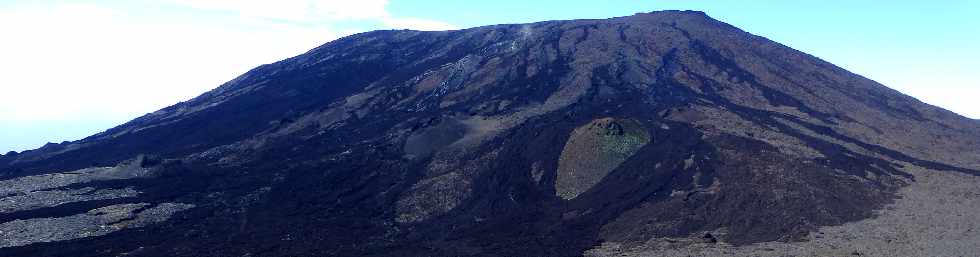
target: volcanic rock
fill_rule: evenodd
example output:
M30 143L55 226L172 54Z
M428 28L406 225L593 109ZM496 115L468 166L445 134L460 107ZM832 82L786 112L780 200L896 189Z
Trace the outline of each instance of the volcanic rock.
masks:
M737 254L754 256L878 254L884 256L929 256L970 255L980 243L980 225L961 215L975 212L980 159L980 123L922 102L822 60L692 11L663 11L609 19L552 21L431 32L396 30L365 32L332 41L301 55L256 68L204 94L86 138L0 158L0 221L0 256L675 256Z

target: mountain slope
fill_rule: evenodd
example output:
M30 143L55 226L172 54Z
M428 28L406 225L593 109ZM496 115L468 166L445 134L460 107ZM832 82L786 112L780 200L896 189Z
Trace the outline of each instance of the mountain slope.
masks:
M976 122L919 101L816 58L709 18L701 12L666 11L602 20L549 21L530 24L500 25L445 32L377 31L341 38L293 58L259 67L207 93L82 140L0 157L0 183L23 186L0 192L0 251L9 256L74 256L137 255L202 256L578 256L593 248L614 244L629 250L663 238L690 238L739 247L757 243L806 241L820 228L871 219L926 173L980 176L980 126Z

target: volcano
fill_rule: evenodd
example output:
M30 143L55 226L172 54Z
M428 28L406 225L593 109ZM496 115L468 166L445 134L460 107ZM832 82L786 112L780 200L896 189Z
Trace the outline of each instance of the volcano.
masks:
M971 218L980 207L980 123L920 101L810 55L741 30L696 11L661 11L608 19L555 21L489 26L450 31L385 30L362 33L332 41L296 57L258 67L206 93L81 140L0 156L0 256L555 256L822 255L943 256L980 252L980 223Z

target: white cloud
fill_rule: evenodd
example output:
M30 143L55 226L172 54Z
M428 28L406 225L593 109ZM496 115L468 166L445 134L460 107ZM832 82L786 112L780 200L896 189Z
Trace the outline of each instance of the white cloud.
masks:
M72 140L99 132L91 128L106 129L141 115L198 95L258 65L273 62L299 54L341 36L377 28L408 28L424 30L451 29L451 25L436 21L407 17L394 17L386 10L387 0L340 1L336 0L235 1L225 0L171 0L159 11L150 4L71 4L61 3L0 5L0 97L0 150L36 147L48 141ZM56 132L38 133L38 124L74 124L81 126L48 128ZM358 21L361 27L335 27L338 22Z
M403 18L387 17L381 20L388 28L397 29L410 29L428 31L449 30L458 29L457 27L451 24L439 21L416 18Z
M445 30L458 29L454 25L444 22L414 17L395 17L386 10L389 0L360 0L356 1L342 0L282 0L278 1L240 0L170 0L175 4L198 9L231 13L246 17L289 22L310 25L318 25L327 24L331 22L348 20L375 21L379 22L387 28L394 29L439 30Z
M377 19L389 16L385 8L388 3L388 0L359 0L355 1L345 0L280 0L276 1L258 0L172 0L173 3L190 7L209 10L232 12L245 16L292 21L307 22L358 19Z
M5 27L0 31L5 39L0 44L0 70L5 70L5 76L0 77L0 122L29 122L33 120L53 120L90 116L126 119L184 100L216 86L259 64L273 62L299 53L342 35L323 28L273 26L229 29L216 24L172 24L136 22L111 9L88 5L59 5L52 9L19 10L0 16L0 24L19 24Z

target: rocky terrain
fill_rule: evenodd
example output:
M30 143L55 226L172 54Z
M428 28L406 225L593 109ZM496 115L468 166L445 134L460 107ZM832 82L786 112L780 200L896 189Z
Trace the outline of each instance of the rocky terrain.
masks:
M826 62L693 11L664 11L600 20L577 20L489 26L453 31L374 31L342 38L280 62L260 66L200 96L144 116L88 138L0 156L0 256L751 256L959 256L978 251L977 228L968 214L976 210L980 167L980 123L922 102Z
M973 215L980 206L980 177L969 175L914 168L907 171L916 176L917 181L899 191L900 199L877 212L875 218L835 226L825 227L797 242L768 242L744 246L739 246L707 240L702 236L679 238L655 238L635 248L625 248L620 243L607 243L589 251L584 255L593 257L606 256L630 257L635 256L831 256L973 256L977 251L977 243L980 239L980 233L977 229L980 223Z

